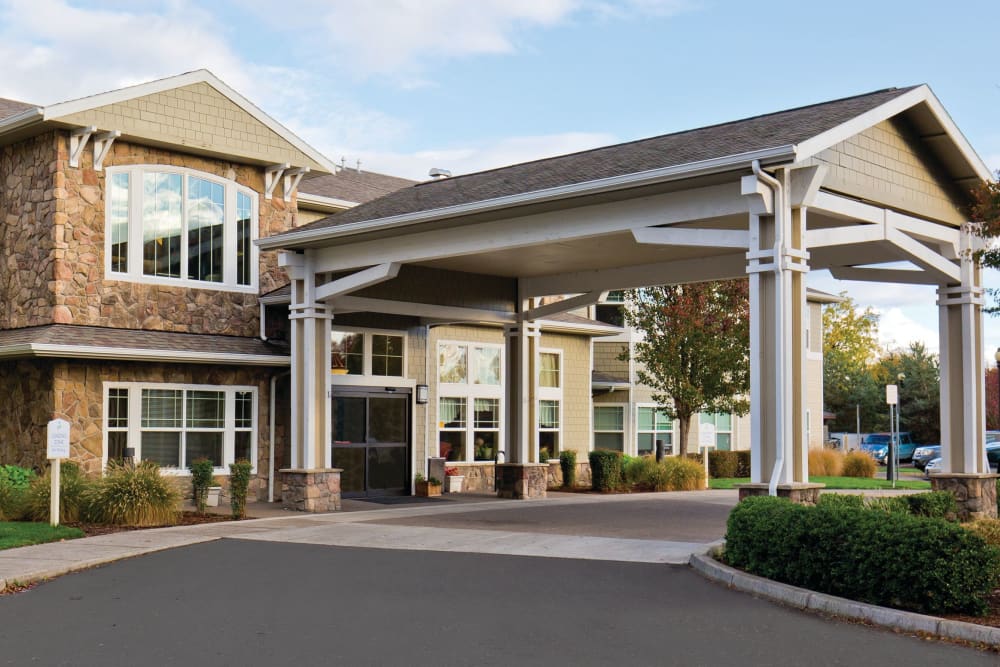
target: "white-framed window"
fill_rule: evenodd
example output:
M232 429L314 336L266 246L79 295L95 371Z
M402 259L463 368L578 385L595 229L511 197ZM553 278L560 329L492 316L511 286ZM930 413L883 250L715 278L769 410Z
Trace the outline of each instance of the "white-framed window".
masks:
M714 424L716 431L716 449L720 451L727 451L732 449L732 424L733 422L732 415L728 413L701 413L700 418L700 424Z
M391 331L354 329L348 327L331 332L331 373L338 375L355 375L377 377L406 377L406 355L407 335L401 332Z
M654 405L638 405L637 409L636 434L638 455L655 454L657 440L663 440L665 454L673 454L673 437L674 423L663 410Z
M593 448L607 450L624 452L625 436L625 405L616 405L600 404L593 407Z
M135 165L107 168L106 245L106 271L109 278L155 284L180 285L234 291L257 292L258 252L253 242L257 235L258 193L224 178L190 169L165 165Z
M252 463L256 473L257 389L250 386L184 385L137 383L107 383L105 387L105 459L122 458L125 447L135 448L135 461L150 460L158 462L164 471L177 474L186 474L189 464L200 457L212 460L217 474L228 474L228 464L244 458Z
M561 446L563 390L563 374L562 351L557 349L540 349L538 353L538 401L537 406L538 418L537 450L534 461L543 462L551 458L558 458Z
M453 341L439 341L437 345L438 405L438 455L450 461L493 461L500 446L502 434L503 380L503 345Z

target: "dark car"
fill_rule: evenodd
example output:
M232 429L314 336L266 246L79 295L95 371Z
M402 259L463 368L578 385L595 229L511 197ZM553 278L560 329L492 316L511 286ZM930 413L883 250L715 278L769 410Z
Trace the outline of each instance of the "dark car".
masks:
M994 471L1000 472L1000 441L995 441L991 444L987 444L986 448L986 452L990 469Z
M886 433L872 433L866 435L860 449L873 457L879 464L883 465L887 464L889 445L892 434ZM911 461L917 446L912 440L909 432L899 432L898 437L898 460L902 462Z
M928 462L933 459L941 456L940 452L942 448L937 444L932 445L921 445L914 450L912 460L915 467L921 470L924 470Z

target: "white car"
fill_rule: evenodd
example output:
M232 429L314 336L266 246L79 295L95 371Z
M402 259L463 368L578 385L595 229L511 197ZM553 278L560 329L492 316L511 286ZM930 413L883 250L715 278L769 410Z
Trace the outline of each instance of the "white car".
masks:
M938 473L942 471L942 458L938 457L933 459L928 462L924 470L924 476L926 479L930 479L930 476L935 473Z

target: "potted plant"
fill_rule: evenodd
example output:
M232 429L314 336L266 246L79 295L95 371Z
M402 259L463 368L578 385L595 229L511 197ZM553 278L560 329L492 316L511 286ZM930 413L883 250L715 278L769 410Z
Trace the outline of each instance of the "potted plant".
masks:
M417 473L415 480L416 495L425 497L440 496L442 492L442 484L438 479L431 477L426 480L422 474Z
M462 491L464 481L464 477L458 467L450 466L445 469L447 484L446 492L451 493L458 493Z

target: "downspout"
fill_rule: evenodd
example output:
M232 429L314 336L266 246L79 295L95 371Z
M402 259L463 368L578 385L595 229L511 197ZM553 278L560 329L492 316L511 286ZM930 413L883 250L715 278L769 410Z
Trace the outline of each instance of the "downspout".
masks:
M270 380L269 405L269 466L268 489L268 503L274 503L274 482L275 460L275 407L276 401L275 396L277 379L290 375L290 370L272 376Z
M782 436L780 444L777 448L775 462L769 481L769 495L776 496L779 476L785 464L785 451L787 443L785 441L785 372L786 368L785 351L786 340L784 334L786 315L784 305L784 289L781 289L782 299L775 299L775 314L781 333L777 336L776 357L776 380L777 426L780 427ZM758 160L753 160L751 166L755 176L769 186L772 191L775 222L775 235L772 260L777 284L783 287L784 273L783 259L784 235L784 197L782 185L779 180L762 170Z

